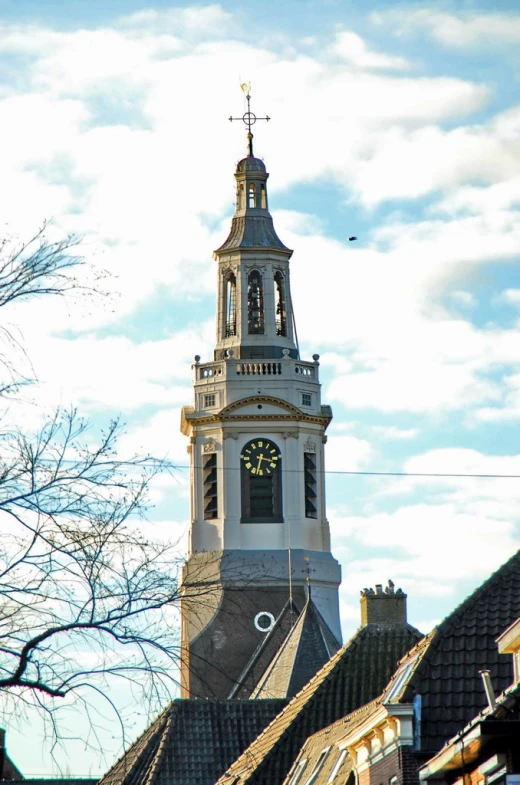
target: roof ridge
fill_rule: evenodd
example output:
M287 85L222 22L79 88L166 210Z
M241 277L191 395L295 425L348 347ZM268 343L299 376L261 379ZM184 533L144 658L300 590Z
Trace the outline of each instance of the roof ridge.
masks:
M295 659L298 653L301 642L302 629L306 618L309 602L308 599L298 618L296 623L288 633L283 642L260 678L252 694L263 689L270 676L282 658L291 642L295 638L298 630L299 634L297 641L297 645L293 660ZM291 681L289 676L288 683Z
M514 562L518 560L520 568L520 548L505 562L500 566L485 580L480 584L445 617L434 629L440 632L445 628L453 625L457 617L477 602L480 595L489 589L495 582L499 580L502 574L510 570Z
M158 768L162 760L167 741L169 737L173 721L174 706L173 701L170 705L170 709L166 723L159 745L150 768L150 772L146 780L145 785L153 785L157 777Z
M341 643L337 639L333 632L328 625L326 621L313 601L311 599L312 608L317 617L318 623L318 627L326 650L330 658L335 652L331 653L323 631L323 624L327 629L336 643L338 644L338 649L342 648Z
M280 646L274 656L268 663L253 690L254 693L265 674L270 667L277 654L283 646L297 624L304 609L300 611L293 598L289 597L274 623L268 633L261 641L246 664L243 670L229 694L229 699L235 699L235 695L240 688L243 687L245 680L253 667L257 662L273 638L276 632L280 629L286 614L290 612L294 609L298 615L296 623L287 633Z
M282 726L280 733L274 744L269 746L265 749L262 748L262 741L268 734L272 725L276 722L281 722L281 718L287 718L297 703L302 701L304 693L308 691L308 695L302 704L305 705L316 697L315 692L318 680L323 685L326 680L326 672L332 671L338 662L352 649L356 647L365 627L361 626L354 634L330 659L289 702L273 720L266 726L253 743L260 747L256 757L248 747L234 763L238 763L245 756L245 760L239 772L251 768L247 761L252 759L256 767L261 763L274 746L278 746L281 739L291 725L293 720L297 717L298 713L289 719L288 723ZM223 777L218 782L223 784L227 780ZM231 776L231 772L227 776Z
M124 771L124 775L120 781L122 781L132 774L140 762L143 753L149 746L153 742L155 734L159 731L161 724L169 712L173 702L170 702L156 718L120 756L109 769L105 775L99 779L99 785L109 779L112 774L118 767L122 765L124 760L130 755L131 751L136 749L144 739L144 746L129 767Z

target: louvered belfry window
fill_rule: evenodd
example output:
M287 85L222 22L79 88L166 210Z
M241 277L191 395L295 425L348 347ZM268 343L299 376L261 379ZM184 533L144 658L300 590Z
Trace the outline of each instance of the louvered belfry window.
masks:
M252 270L248 277L248 334L264 334L264 323L263 286L262 275L256 270Z
M218 517L218 497L217 474L217 453L212 453L203 457L203 492L204 520L210 520Z
M226 316L225 337L236 336L236 279L234 273L229 273L226 282Z
M313 453L304 453L304 477L305 499L305 516L308 518L317 518L317 476L316 455Z
M275 288L276 316L276 335L287 336L287 328L286 324L287 318L284 279L282 272L277 271L274 276Z

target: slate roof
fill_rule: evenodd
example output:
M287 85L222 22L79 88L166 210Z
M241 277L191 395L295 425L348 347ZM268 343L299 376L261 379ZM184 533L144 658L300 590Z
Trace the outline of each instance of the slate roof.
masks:
M408 658L416 657L401 691L393 697L403 702L412 702L416 694L421 694L421 750L430 753L436 752L486 706L486 699L479 670L489 669L495 692L502 692L513 682L512 656L498 654L496 638L520 616L520 550L498 570L449 615L426 639L416 652L410 651Z
M282 242L278 237L275 230L272 217L268 214L256 215L234 216L232 220L231 230L226 240L214 253L218 253L243 248L273 248L279 250L283 250L289 254L293 253Z
M367 718L373 710L379 706L378 700L369 703L352 713L309 737L303 746L299 755L288 774L285 783L289 782L299 763L306 762L302 769L299 782L304 783L311 773L323 750L327 747L331 748L313 785L320 785L327 783L335 766L339 763L341 751L335 744L344 738L346 734L353 730ZM348 775L354 766L351 757L347 754L343 759L335 774L334 782L346 783Z
M512 685L498 697L494 709L488 706L442 747L440 751L424 765L420 771L420 780L440 779L446 781L446 763L452 772L460 768L464 768L475 761L481 751L486 748L489 741L489 735L499 735L500 731L495 728L490 734L487 725L496 719L506 723L514 723L516 734L516 743L520 742L520 732L518 728L520 716L520 683ZM483 738L478 745L479 737L472 732L478 724L481 724ZM469 735L474 743L466 745L466 740ZM452 760L458 755L460 762L459 766ZM508 736L507 741L513 741L512 737ZM451 761L449 755L451 751Z
M248 699L256 688L259 681L282 646L287 637L294 628L300 616L300 610L294 600L289 599L277 617L271 629L265 636L256 649L246 667L229 694L229 698ZM275 695L271 697L287 697Z
M422 637L419 631L405 623L388 624L368 624L360 628L350 641L339 650L229 768L219 781L220 785L258 784L281 785L306 739L311 735L375 698L383 690L401 657Z
M340 645L309 596L307 602L297 622L274 657L252 693L251 698L277 698L294 697L340 647Z
M198 700L180 699L174 701L165 709L100 781L100 785L184 785L212 785L233 761L258 735L287 703L280 700L246 701L236 700Z

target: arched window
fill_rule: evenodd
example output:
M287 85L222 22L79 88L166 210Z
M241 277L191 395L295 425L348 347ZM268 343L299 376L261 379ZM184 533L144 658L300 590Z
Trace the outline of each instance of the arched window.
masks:
M255 185L251 183L248 188L248 207L256 207L256 194Z
M265 209L267 209L267 202L266 189L264 184L261 184L260 187L261 207Z
M238 188L237 193L237 206L238 210L239 210L243 209L244 205L244 187L243 183L241 183Z
M269 439L259 437L247 443L241 453L241 481L242 523L283 523L282 508L281 459L280 451L276 444Z
M261 275L258 271L254 270L248 275L248 334L264 334L263 294L263 284Z
M226 320L225 327L225 337L236 336L236 276L232 273L228 273L225 283L225 316Z
M275 295L276 330L276 335L287 336L287 318L285 292L285 283L283 274L278 271L274 275Z

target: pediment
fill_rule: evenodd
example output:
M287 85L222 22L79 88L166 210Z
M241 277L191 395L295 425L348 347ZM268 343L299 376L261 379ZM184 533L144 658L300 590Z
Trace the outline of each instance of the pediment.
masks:
M301 417L303 413L299 408L288 402L274 396L266 395L254 395L235 401L222 409L219 413L219 417L231 417L234 415L268 414L274 411L278 414L283 414L292 416ZM262 406L262 412L257 408Z

